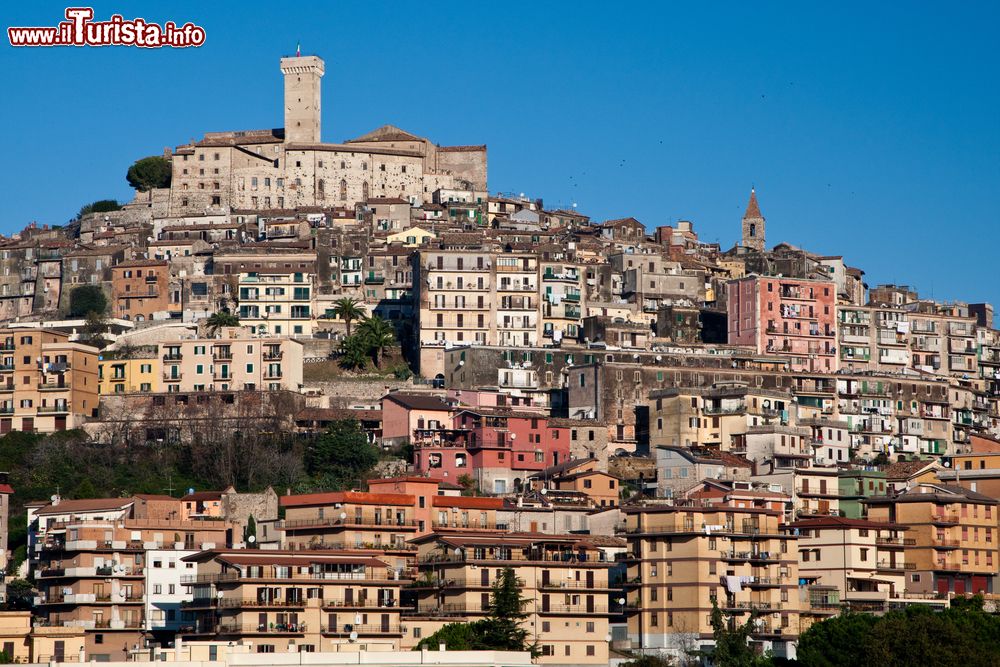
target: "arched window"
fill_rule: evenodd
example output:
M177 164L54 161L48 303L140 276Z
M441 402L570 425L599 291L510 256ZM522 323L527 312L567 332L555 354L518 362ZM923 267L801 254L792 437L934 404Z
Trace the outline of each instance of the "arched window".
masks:
M321 198L325 198L325 183L324 179L318 179L317 185L318 197Z
M362 200L366 202L369 198L369 185L367 181L364 181L362 188Z
M346 179L342 179L340 183L340 201L347 201L347 183Z
M749 236L751 237L755 237L756 233L756 227L755 223L750 223L749 230Z

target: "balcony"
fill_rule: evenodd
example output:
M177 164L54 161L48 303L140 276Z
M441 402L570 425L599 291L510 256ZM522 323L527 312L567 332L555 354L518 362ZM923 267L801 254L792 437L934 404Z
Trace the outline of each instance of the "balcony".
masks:
M174 352L172 353L168 353L163 355L162 360L165 362L178 362L182 360L183 356L180 352Z
M224 350L219 350L212 353L213 361L233 361L233 355L231 350L223 351Z
M69 413L69 409L68 404L57 404L55 405L45 405L37 407L37 414L46 414ZM13 413L13 408L10 408L10 413ZM0 413L2 413L4 409L0 408Z
M406 633L406 627L401 625L387 624L389 625L356 625L346 624L340 628L328 626L322 626L321 633L328 636L341 637L349 637L353 635L362 636L399 635Z
M604 615L608 613L607 607L602 605L550 605L546 606L543 604L541 609L538 613L542 615L554 614L555 615L589 615L591 614Z
M277 351L265 351L262 358L266 361L280 361L283 357L283 352L279 350Z
M891 547L916 546L916 540L912 538L877 537L876 540L876 545L879 546Z
M183 374L179 372L174 374L166 373L163 374L163 381L177 381L182 380Z
M960 523L960 517L956 514L933 514L931 517L931 523L934 525L956 525Z
M916 569L916 563L909 562L905 562L879 561L877 564L877 570L891 572L907 571Z
M70 388L70 385L63 381L57 382L42 382L37 385L38 391L50 391L65 390Z
M301 609L307 605L305 599L287 599L283 600L279 599L263 600L254 599L222 598L218 600L218 608L251 608L255 609L262 608ZM209 598L209 600L201 601L207 603L212 602Z
M960 544L960 541L956 539L943 539L934 538L932 541L932 548L940 550L950 550L959 548Z
M720 552L720 558L725 561L730 562L767 562L778 561L780 558L780 554L767 552L741 551Z
M240 635L253 634L276 635L304 634L306 630L306 623L270 623L268 624L222 624L218 626L217 633L223 635Z

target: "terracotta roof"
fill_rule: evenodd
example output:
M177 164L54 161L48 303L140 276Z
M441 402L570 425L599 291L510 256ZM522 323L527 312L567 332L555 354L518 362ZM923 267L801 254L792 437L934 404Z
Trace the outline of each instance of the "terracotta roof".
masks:
M384 125L374 130L354 139L348 139L343 143L374 142L409 141L425 141L424 139L411 133L405 131L393 125Z
M414 506L415 498L412 494L392 493L381 493L346 491L281 496L279 503L282 507L299 507L319 505L327 505L339 503L346 504L392 505Z
M432 504L435 507L440 507L464 509L503 509L503 499L499 498L485 497L446 496L434 496Z
M758 203L754 189L752 187L750 196L744 217L745 218L762 218L761 212Z
M132 498L104 498L102 499L88 499L62 500L56 505L50 504L38 510L35 515L55 515L123 509L135 503Z
M0 484L0 494L14 494L14 489L8 484Z
M438 396L430 394L419 394L400 392L392 392L383 397L383 400L390 400L402 406L412 410L426 410L449 411L453 408Z
M893 463L886 467L885 471L887 480L903 480L911 477L920 471L932 465L933 461L914 460L916 461L909 461Z

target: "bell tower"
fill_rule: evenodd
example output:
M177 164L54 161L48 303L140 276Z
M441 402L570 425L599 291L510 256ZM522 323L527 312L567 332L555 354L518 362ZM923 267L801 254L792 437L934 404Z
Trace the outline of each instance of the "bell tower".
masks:
M325 70L324 61L316 56L297 56L281 58L280 67L284 77L284 130L286 143L321 143L321 80Z
M764 251L766 246L765 237L765 218L762 216L755 193L755 189L752 188L747 208L742 220L742 246L748 248L752 248L760 252Z

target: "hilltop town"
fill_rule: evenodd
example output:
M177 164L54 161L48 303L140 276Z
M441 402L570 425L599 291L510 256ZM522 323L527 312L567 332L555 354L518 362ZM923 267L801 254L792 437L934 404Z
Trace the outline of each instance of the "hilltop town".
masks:
M0 611L0 644L12 661L164 659L186 646L191 660L214 660L225 652L410 651L450 622L488 618L502 572L516 575L536 664L595 665L645 653L682 658L714 646L713 606L737 623L750 620L752 650L792 658L800 634L844 609L874 614L920 605L940 610L978 593L993 604L1000 561L1000 336L990 303L937 302L904 285L867 285L862 268L785 243L768 246L765 208L751 189L731 247L701 241L693 221L595 220L573 206L549 207L544 199L489 191L486 145L443 146L389 124L342 143L325 143L320 129L323 59L281 58L283 128L216 132L138 162L129 177L138 187L129 203L96 202L65 226L32 225L0 240L0 435L34 453L0 480L0 560L29 609ZM81 481L68 468L43 484L43 447L67 444L79 472L112 455L122 474Z

